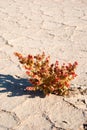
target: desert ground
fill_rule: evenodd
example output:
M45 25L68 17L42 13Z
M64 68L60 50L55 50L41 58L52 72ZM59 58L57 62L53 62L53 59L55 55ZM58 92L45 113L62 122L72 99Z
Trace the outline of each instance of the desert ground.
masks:
M87 130L87 0L0 0L0 130ZM30 54L35 55L44 52L51 57L51 62L58 60L60 64L66 63L72 63L77 60L78 66L76 72L78 76L71 82L71 86L72 90L68 96L59 96L52 94L48 96L44 97L43 93L37 92L30 92L24 91L25 87L29 85L28 78L23 67L19 62L17 58L14 54L14 52L19 52L26 56L26 55Z

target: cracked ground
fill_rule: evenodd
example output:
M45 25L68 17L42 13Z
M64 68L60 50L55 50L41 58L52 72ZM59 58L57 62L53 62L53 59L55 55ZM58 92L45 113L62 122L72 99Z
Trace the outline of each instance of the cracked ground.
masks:
M87 0L0 0L0 130L87 130ZM51 56L51 62L55 62L57 60L62 64L63 62L66 63L77 61L78 65L76 72L78 76L71 84L72 89L68 97L63 97L52 95L44 97L42 93L38 92L34 93L24 91L25 87L29 85L25 71L19 63L17 59L14 55L14 52L19 52L25 55L30 54L34 55L43 52L44 50L46 54Z

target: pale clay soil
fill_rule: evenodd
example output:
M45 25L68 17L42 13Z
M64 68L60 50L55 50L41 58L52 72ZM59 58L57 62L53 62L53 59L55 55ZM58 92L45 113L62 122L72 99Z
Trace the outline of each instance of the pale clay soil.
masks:
M0 0L0 130L87 130L87 0ZM58 60L60 64L65 63L72 63L77 60L78 66L76 72L78 75L75 80L73 80L71 84L72 89L68 97L58 96L52 94L48 96L44 97L42 93L38 92L34 93L24 91L24 88L29 84L24 70L18 61L17 57L14 56L14 52L19 52L25 55L30 54L35 55L44 51L47 55L51 55L51 62Z

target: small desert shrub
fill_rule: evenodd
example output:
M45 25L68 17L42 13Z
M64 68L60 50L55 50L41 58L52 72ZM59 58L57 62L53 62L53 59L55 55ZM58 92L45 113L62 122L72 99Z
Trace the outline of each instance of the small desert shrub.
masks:
M50 93L58 94L59 95L63 95L67 94L68 91L70 87L70 81L76 77L77 76L75 72L76 66L77 66L77 62L72 63L74 64L68 63L68 65L63 64L63 65L60 66L58 61L57 60L54 64L50 64L50 56L46 56L44 52L41 54L39 54L35 56L29 55L26 57L22 56L22 54L16 52L15 54L18 58L20 63L23 64L26 70L26 73L29 77L29 82L33 85L25 88L27 89L25 90L34 91L39 90L43 91L45 95L49 94Z

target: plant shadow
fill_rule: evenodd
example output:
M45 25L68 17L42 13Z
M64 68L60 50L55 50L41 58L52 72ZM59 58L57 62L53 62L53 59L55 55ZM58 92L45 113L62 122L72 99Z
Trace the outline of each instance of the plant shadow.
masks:
M7 95L10 97L16 96L29 95L29 98L35 98L37 96L41 97L39 98L43 98L46 96L42 93L44 92L38 91L33 92L35 91L27 91L25 90L26 86L31 86L31 85L27 79L22 78L15 76L14 78L12 75L8 75L0 74L0 93L9 93L9 92L11 93Z

